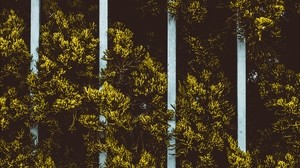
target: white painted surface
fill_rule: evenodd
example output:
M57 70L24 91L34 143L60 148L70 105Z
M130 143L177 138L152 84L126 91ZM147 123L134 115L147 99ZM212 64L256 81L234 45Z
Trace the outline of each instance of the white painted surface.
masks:
M100 40L99 51L99 69L105 69L107 66L107 61L103 60L104 53L107 49L108 43L107 30L108 32L108 0L99 0L99 36ZM105 164L106 164L107 152L101 152L99 155L99 167L102 167L100 168L106 167ZM106 118L100 114L99 119L102 122L106 122ZM100 89L102 88L100 85Z
M168 82L167 101L167 106L168 110L176 110L171 106L175 107L176 103L176 21L174 17L172 17L168 12L167 21L167 39L167 54L168 60L167 58L168 68L167 67L168 74L167 72L168 78ZM169 144L173 146L168 147L167 152L167 167L170 168L175 168L176 166L176 158L175 154L176 154L175 146L176 142L174 137L172 137ZM176 125L176 122L175 115L172 120L168 121L168 124L171 126L168 128L168 132L170 133L174 130Z
M30 44L30 52L33 57L32 60L31 64L31 68L35 74L36 73L37 73L36 63L38 60L38 56L37 49L39 46L39 37L40 19L40 0L31 0L31 19Z
M237 136L238 134L238 145L242 151L246 151L246 42L245 37L241 37L240 35L237 35L237 113L238 121L237 125L238 129ZM240 29L239 24L237 24L237 29L239 30Z
M37 74L38 72L36 65L37 62L39 57L38 56L37 48L39 47L39 43L40 23L40 0L31 0L31 18L30 37L30 52L32 56L32 59L30 67L33 72L33 73ZM37 124L29 129L31 130L30 131L34 137L34 145L37 145L38 143L38 126Z
M104 55L104 51L107 50L108 42L107 34L108 26L108 0L99 0L99 33L100 39L99 52L100 56L99 63L101 69L105 69L107 65L107 61L101 59Z

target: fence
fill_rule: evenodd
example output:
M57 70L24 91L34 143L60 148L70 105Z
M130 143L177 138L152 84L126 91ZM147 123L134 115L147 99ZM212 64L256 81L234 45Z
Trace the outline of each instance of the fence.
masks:
M237 37L237 79L237 86L238 128L238 146L244 151L246 151L246 46L244 37ZM168 13L167 18L167 62L168 66L167 70L168 78L167 106L168 110L174 110L173 106L175 105L176 95L176 20ZM38 54L36 50L39 46L40 13L41 4L39 0L31 0L31 15L30 52L33 56L32 59L31 68L34 73L37 73L36 63L38 60ZM108 0L99 0L99 39L100 37L99 54L100 58L103 57L104 52L107 48L108 42L106 33L108 29ZM176 168L176 160L175 156L176 152L174 148L169 147L167 150L167 155L168 157L167 164L169 168ZM34 145L37 145L38 141L38 125L31 128L31 131L35 137ZM102 165L105 163L106 156L105 152L99 154L99 164ZM168 132L175 128L176 123L175 118L168 122L170 126ZM99 59L99 65L101 69L106 69L106 61ZM175 145L176 143L173 137L170 142L171 145ZM239 25L237 23L237 29L239 29ZM99 118L103 120L105 118L101 117Z

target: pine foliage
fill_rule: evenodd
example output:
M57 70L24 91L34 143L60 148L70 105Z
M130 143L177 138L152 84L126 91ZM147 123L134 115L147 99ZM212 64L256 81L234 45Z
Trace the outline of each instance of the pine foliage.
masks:
M99 123L97 110L95 106L89 106L88 96L90 95L84 91L86 87L97 88L98 79L97 66L97 52L98 40L96 37L96 25L93 23L86 23L84 15L79 13L73 13L65 14L55 3L49 4L46 3L52 14L41 27L38 69L38 75L32 74L30 77L30 84L32 88L34 106L31 116L33 121L39 125L39 135L41 140L39 143L39 150L51 156L58 167L63 165L66 166L82 167L85 163L85 156L96 157L89 153L94 151L85 150L84 143L88 146L88 137L93 136L82 126Z
M39 54L37 65L38 73L34 74L30 69L30 56L26 42L27 23L13 10L2 10L0 17L0 167L99 167L99 152L107 153L105 167L167 167L167 149L171 135L176 137L176 155L177 167L220 167L243 168L257 167L262 168L289 168L300 167L299 114L300 74L283 63L283 59L289 57L285 54L289 49L286 44L288 39L284 24L288 23L290 15L294 14L290 6L295 2L288 0L235 0L228 2L220 0L174 0L166 2L155 0L135 0L130 2L141 16L138 20L149 18L153 20L169 14L177 20L177 101L175 106L176 126L172 133L168 133L168 122L175 113L167 110L166 102L167 82L166 68L157 59L165 64L165 46L160 28L144 25L135 25L131 19L126 25L112 19L108 33L108 48L103 59L98 57L99 45L97 19L94 15L98 13L98 1L64 1L44 0L42 4L42 12ZM254 102L247 101L247 114L254 113L248 104L252 105L259 115L266 111L268 119L263 127L257 126L253 137L247 145L247 152L241 151L235 139L235 111L232 85L235 80L227 77L232 75L222 71L229 65L223 65L225 59L231 58L227 51L233 44L226 43L229 37L236 41L236 35L246 38L247 58L247 79L248 93L254 91L258 93L258 99ZM39 136L38 146L33 145L34 138L30 133L30 129L34 124L38 124ZM107 68L99 72L99 58L107 61Z
M228 80L220 70L220 63L218 59L210 49L198 38L190 37L187 41L190 46L189 50L195 59L190 62L191 69L185 81L179 85L179 94L177 99L176 114L177 123L175 132L176 138L177 153L179 164L183 167L218 167L226 163L226 146L225 146L227 137L230 131L230 126L234 113L234 109L230 102L226 99L230 88L230 84Z
M291 70L286 69L284 65L278 63L266 69L268 69L270 73L265 73L265 74L259 84L260 88L260 93L263 100L270 113L274 113L274 122L272 123L272 127L262 131L262 133L268 135L262 137L259 143L258 149L264 153L271 156L266 156L266 161L277 159L286 160L288 167L293 167L299 165L299 133L299 101L298 103L299 91L298 89L299 85L299 79L300 75ZM279 164L284 161L278 161L278 165ZM265 146L266 143L269 146Z
M0 167L24 167L29 165L32 149L32 145L29 130L29 91L27 82L27 78L30 72L29 66L30 62L30 57L27 46L25 43L23 34L25 27L24 21L12 10L5 10L1 12L0 19L1 24L0 27L0 98Z
M110 44L105 58L108 62L108 67L103 73L103 80L106 81L116 88L127 97L129 98L130 102L125 110L125 115L116 111L116 115L122 115L123 123L116 123L117 121L107 121L108 125L115 123L114 129L107 128L106 141L108 152L108 166L113 167L119 164L123 167L164 167L166 162L167 130L167 122L171 115L166 109L165 103L166 83L166 76L160 64L151 57L144 47L135 45L132 40L134 34L121 23L116 23L108 30ZM121 159L125 164L120 164Z

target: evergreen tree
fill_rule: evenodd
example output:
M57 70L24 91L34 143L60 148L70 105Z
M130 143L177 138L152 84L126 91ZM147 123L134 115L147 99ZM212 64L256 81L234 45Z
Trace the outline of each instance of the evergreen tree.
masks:
M179 77L181 81L178 89L178 93L176 109L176 130L175 128L176 143L177 165L180 167L227 167L237 160L244 157L242 152L235 146L230 144L235 143L231 137L231 141L227 140L233 135L233 117L235 116L234 107L229 101L230 99L229 94L231 86L229 81L225 76L222 70L220 59L224 50L224 33L222 33L225 25L227 11L215 8L219 4L215 1L170 1L168 5L170 11L178 21L178 40L179 45L177 50L179 54ZM231 153L238 153L235 157L231 157ZM215 10L220 10L218 15ZM184 69L181 67L188 67Z
M208 41L203 42L196 38L192 37L187 41L190 45L190 50L194 57L194 61L190 62L191 67L186 79L179 86L179 94L177 99L176 118L177 122L175 131L176 139L177 154L179 165L183 167L219 167L227 165L227 159L226 152L228 145L227 138L231 132L230 127L234 113L234 108L228 100L228 95L230 87L230 84L228 80L220 70L220 63L217 57L208 49L212 43L204 44Z
M29 88L26 80L30 72L29 66L30 64L30 57L27 46L23 38L24 36L23 32L25 28L24 21L12 10L2 10L0 17L0 75L0 142L0 167L25 167L30 165L32 153L32 148L31 137L29 131Z
M262 159L261 157L264 153L266 156L266 160L282 160L286 160L287 167L299 167L299 144L300 146L298 131L299 133L299 120L300 120L298 112L299 110L299 101L298 103L299 91L298 89L299 85L299 73L295 73L294 71L286 69L284 65L278 63L274 65L265 66L268 73L264 73L262 78L259 83L260 89L260 94L267 108L270 112L274 113L274 120L271 127L261 130L262 135L258 143L257 152L257 156L260 156L258 160ZM280 161L279 162L276 164L280 164Z
M66 14L58 7L57 3L49 1L45 1L44 5L49 5L43 8L46 16L45 24L41 26L40 46L39 50L38 75L31 74L30 79L30 84L32 88L34 106L33 107L32 121L39 124L39 132L40 138L38 151L53 158L54 162L57 167L85 167L88 161L96 160L97 155L93 155L93 151L87 150L85 146L90 142L85 137L91 134L83 127L81 121L91 115L96 117L87 119L97 123L97 112L93 106L89 106L86 101L84 88L89 86L94 88L98 86L97 52L98 40L96 37L96 27L95 23L86 23L84 15L80 13L70 13Z
M250 153L249 152L245 152L240 149L237 144L237 143L232 137L228 136L227 154L228 160L228 167L233 168L251 168L253 164L252 158Z
M281 167L299 167L300 146L299 135L299 96L300 74L287 63L290 53L287 24L295 13L293 0L234 0L226 3L221 0L175 0L167 2L155 0L135 0L114 3L114 7L126 5L131 7L124 16L118 17L120 8L110 11L111 27L108 32L109 38L109 48L105 53L108 66L101 74L103 78L99 79L97 25L98 1L69 0L65 1L44 0L42 4L43 10L39 53L38 74L30 74L30 57L26 43L25 29L24 21L13 11L1 10L0 23L0 167L98 167L98 152L107 152L106 167L166 167L168 139L167 122L172 116L172 112L167 111L166 100L167 81L164 71L166 40L166 30L159 25L165 25L167 10L177 19L177 54L179 87L176 108L177 125L175 130L177 167L258 167L262 168ZM235 43L227 42L233 37L235 41L237 16L241 27L238 33L245 36L247 47L247 127L253 129L252 133L247 134L248 152L244 152L239 149L235 140L235 112L234 108L235 92L230 90L236 79L227 69L234 68L233 64L227 65L235 54ZM39 124L39 142L37 150L33 145L29 129L34 122ZM130 28L119 22L113 23L119 19ZM106 117L106 121L100 120L100 116Z
M151 57L144 47L135 45L133 41L133 33L121 23L116 23L108 30L109 38L109 48L105 55L108 62L108 67L103 73L103 80L109 83L127 97L130 102L123 113L122 107L119 111L111 111L115 116L119 116L121 121L108 119L107 123L108 125L105 132L105 146L108 152L107 167L165 167L166 163L166 150L168 137L167 134L167 121L171 118L171 113L167 112L165 104L166 82L166 76L160 64ZM107 113L105 116L113 114Z
M109 3L109 22L112 23L117 22L121 22L126 25L127 28L131 30L134 34L133 40L138 44L143 45L147 50L153 58L157 59L157 61L161 62L163 66L166 66L167 40L166 36L167 34L167 14L166 7L167 1L153 0L132 0L120 1L110 0Z
M259 99L254 106L262 102L266 108L266 114L265 116L262 109L256 109L262 112L256 117L269 118L260 121L268 123L263 126L256 126L257 131L255 135L255 139L251 139L250 145L253 161L253 166L258 167L299 167L299 150L297 150L299 145L297 125L299 118L296 111L298 107L297 98L299 94L297 88L299 75L295 72L287 69L282 63L288 57L287 46L286 32L283 31L288 20L287 15L291 10L289 6L292 1L275 0L277 1L234 1L230 6L240 12L241 22L248 41L247 51L249 67L248 71L253 72L249 74L250 85L257 85L253 87L260 96L255 98Z

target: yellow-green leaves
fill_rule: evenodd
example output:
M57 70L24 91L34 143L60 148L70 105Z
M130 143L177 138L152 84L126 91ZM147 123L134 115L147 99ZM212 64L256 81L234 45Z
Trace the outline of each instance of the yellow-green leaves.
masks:
M119 167L123 168L130 167L134 167L134 165L132 163L132 157L133 157L130 151L126 149L125 145L119 144L118 145L118 141L112 137L107 137L106 139L107 149L110 149L111 155L108 155L108 161L106 162L106 166L111 167Z
M155 157L150 154L149 152L145 151L144 152L142 155L140 160L139 161L138 165L135 167L139 168L143 168L147 167L149 168L153 168L157 167L155 163Z
M53 16L56 23L60 28L61 29L68 29L69 27L69 23L66 17L62 11L60 10L56 10L58 11L55 11Z
M80 115L80 117L78 119L79 122L87 128L91 129L91 130L99 132L103 132L104 130L103 126L100 124L99 117L96 115L86 114L82 114L84 115Z
M27 82L27 78L30 73L29 71L30 57L27 47L23 38L24 26L24 21L12 10L9 11L3 10L0 15L0 70L0 167L6 167L10 168L17 167L29 167L30 163L30 159L32 152L30 135L28 126L29 120L29 104L28 100L29 96L29 91Z
M228 126L232 121L234 113L234 109L227 99L230 88L230 84L228 80L220 70L219 52L223 52L222 44L219 40L220 36L211 34L207 35L199 34L197 30L194 33L193 28L198 26L197 19L190 23L184 24L189 30L182 32L183 36L182 43L186 44L185 49L180 52L191 58L188 64L186 78L179 84L176 108L176 126L175 131L176 143L177 163L186 167L226 167L225 163L221 163L221 155L225 157L227 151L225 148L227 145L226 141L227 135L232 129ZM190 5L188 9L191 13L195 9L204 8L206 3L187 1ZM193 18L188 13L186 17ZM207 11L203 9L203 13ZM191 27L187 26L191 23Z
M133 44L132 40L133 36L133 33L128 29L123 29L125 30L119 29L109 29L108 32L109 36L111 36L113 37L112 41L114 46L113 50L114 52L122 57L127 57L130 53L131 55ZM119 24L121 27L120 23L116 23Z
M161 67L161 65L155 62L151 59L149 55L146 55L145 59L138 65L137 70L132 72L132 78L134 81L134 86L135 86L134 90L133 90L136 95L147 95L155 93L160 94L164 94L166 91L167 82L166 79L166 74L159 71L158 71Z
M170 119L171 115L166 109L164 102L164 97L167 87L166 75L163 71L161 64L153 59L143 46L133 44L133 33L121 23L116 23L109 29L108 33L111 44L106 54L106 59L108 62L108 67L103 73L103 80L108 81L103 83L101 95L102 106L100 112L107 118L107 139L114 138L117 143L115 148L108 144L108 151L112 152L111 156L108 158L107 163L115 165L117 163L124 166L137 167L145 166L150 167L160 165L165 165L165 150L167 146L167 121ZM125 148L132 157L126 159L119 153L114 152L116 147ZM130 139L130 143L128 143L127 139ZM157 159L152 159L153 155Z
M57 66L73 71L79 66L80 68L75 71L74 73L81 77L95 78L96 77L94 73L96 60L97 47L99 40L95 37L96 29L95 23L88 25L83 23L84 18L83 14L76 14L66 15L59 9L54 12L54 17L50 17L49 22L41 27L41 44L43 47L40 51L40 55L48 57L46 60L41 59L41 65L45 61L51 60L52 62L54 59Z
M168 11L174 18L174 16L178 17L177 15L179 11L178 11L180 8L182 2L180 1L182 0L172 0L168 2Z
M44 154L46 153L39 152L37 155L36 159L34 163L35 168L36 167L43 168L56 168L55 163L51 156Z
M8 111L9 109L6 104L6 98L4 97L0 97L0 117L1 115L0 119L1 117L0 125L1 130L3 130L7 128L9 124L8 118L7 114L8 116Z
M76 165L80 167L84 167L84 161L74 160L69 156L73 153L79 153L81 157L94 155L99 152L98 142L99 140L99 133L103 133L104 129L99 120L99 114L100 100L97 67L98 62L96 62L99 42L96 33L96 28L95 23L86 23L86 19L84 15L78 12L72 13L66 13L60 9L58 3L51 1L46 1L42 4L47 16L45 20L45 24L41 26L40 45L39 49L38 74L29 76L27 81L30 83L33 103L32 107L33 111L31 115L32 121L39 123L39 131L45 133L43 138L39 139L39 151L47 151L49 155L37 159L48 163L46 164L38 163L43 167L54 164L59 167L61 165L67 166ZM74 141L79 142L80 146L76 146L63 138L56 138L65 136L75 136ZM74 152L79 148L79 152Z
M268 156L262 164L261 167L294 167L290 165L299 164L298 160L299 151L297 150L300 146L299 136L298 132L300 131L299 113L300 105L299 100L300 86L298 81L299 79L299 74L290 70L286 69L284 65L280 64L276 64L267 68L271 69L271 73L264 74L264 78L260 83L260 92L261 96L265 102L266 107L268 108L268 112L274 115L274 120L270 129L270 136L276 137L276 139L271 141L272 143L272 156ZM290 155L291 156L295 157L295 163L292 161L286 161L282 159L286 153L290 153L286 157L291 159ZM262 166L266 164L268 166ZM263 146L259 148L264 148Z
M105 116L108 121L108 123L112 125L112 129L115 129L119 127L122 127L127 130L133 129L131 127L131 118L132 118L128 110L130 103L130 99L112 87L112 86L105 82L102 87L104 88L101 91L101 105L102 105L100 113Z
M1 74L5 75L5 72L2 72L2 68L11 73L17 73L15 74L21 73L23 72L19 72L19 69L21 69L21 60L24 62L29 62L30 57L24 40L21 36L24 30L24 21L19 17L16 14L13 10L8 11L4 10L0 17L1 17L0 34L0 61L3 62L2 66L0 70ZM20 66L18 67L13 67L15 66Z
M168 2L168 10L172 17L179 18L185 21L189 24L196 24L201 23L204 19L206 15L207 11L206 6L207 1L205 0L198 1L198 0L183 1L181 0L171 0L169 1Z
M258 39L259 41L263 40L263 34L271 37L281 37L280 23L281 19L282 21L285 10L285 5L283 0L278 0L264 1L258 0L254 1L246 0L236 0L230 3L230 7L234 10L234 12L238 13L239 18L240 26L246 34L243 34L249 39L253 40Z
M205 15L207 12L207 10L205 6L204 7L205 0L204 2L200 1L191 1L187 6L187 14L189 15L188 19L189 18L193 21L197 23L199 23L203 20ZM202 3L204 4L201 4Z
M218 150L219 152L223 152L225 141L225 134L224 130L228 130L228 125L232 115L232 108L229 103L229 102L223 98L228 93L224 91L225 89L225 83L220 82L215 84L217 76L213 76L209 70L205 69L202 71L198 72L199 77L188 74L186 81L183 84L179 85L179 97L178 95L176 110L177 122L175 131L177 147L177 153L180 163L188 166L209 167L213 167L217 166L216 162L217 158L214 158L211 152L214 150ZM197 153L197 160L191 158L195 157L191 153Z
M274 156L270 155L267 155L264 161L259 165L258 164L258 168L275 168L273 167L278 168L294 168L295 166L295 160L294 156L289 153L288 153L283 157L281 158L283 159L275 159Z
M255 19L254 24L255 24L257 33L259 40L260 42L262 39L262 34L264 30L268 29L274 25L274 21L268 18L264 17L259 17Z
M248 152L244 152L239 149L237 145L237 143L232 137L228 136L228 140L229 146L227 153L227 155L229 163L229 167L232 168L251 168L252 166L252 160L249 153Z

